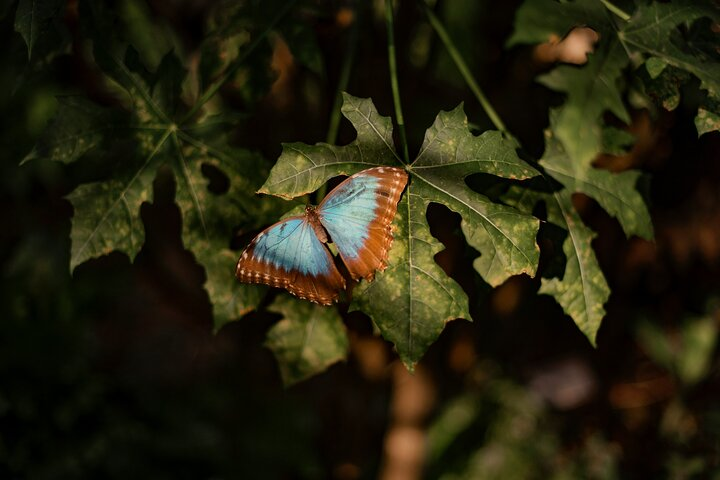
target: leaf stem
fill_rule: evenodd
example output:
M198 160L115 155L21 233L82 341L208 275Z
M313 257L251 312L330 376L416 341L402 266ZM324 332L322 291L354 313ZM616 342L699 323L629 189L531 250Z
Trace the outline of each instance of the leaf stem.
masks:
M612 3L608 0L599 0L608 10L616 15L620 18L625 21L629 21L631 17L630 15Z
M408 145L406 136L405 127L401 104L397 75L397 65L395 52L394 29L392 0L385 0L385 8L386 25L388 41L388 59L389 65L391 86L393 97L396 119L403 155L404 162L408 165L409 161Z
M235 60L225 71L223 75L219 78L207 89L190 110L182 119L180 124L183 124L194 116L219 90L222 86L230 80L237 70L247 58L267 36L275 26L292 8L297 2L297 0L288 0L273 19L269 22L263 31L257 36L253 40L240 56L238 56Z
M467 84L491 121L495 127L505 135L510 135L506 127L475 80L468 67L450 37L445 28L429 6L423 1L421 1L425 11L426 16L450 55Z

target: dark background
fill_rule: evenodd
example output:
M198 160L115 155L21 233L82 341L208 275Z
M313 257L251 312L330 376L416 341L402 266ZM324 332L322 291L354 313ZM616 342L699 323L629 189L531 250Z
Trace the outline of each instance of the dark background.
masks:
M3 64L0 187L0 478L355 478L413 478L463 472L481 451L490 478L560 476L598 478L708 478L720 465L720 412L717 351L701 379L690 384L668 363L652 355L652 342L667 339L679 355L693 355L693 346L682 342L696 318L714 318L708 334L717 335L720 294L720 136L716 131L698 138L693 123L697 85L685 88L679 109L652 117L645 110L634 111L630 129L639 141L626 157L601 159L613 169L638 168L648 173L646 194L656 233L655 243L625 238L619 224L590 199L576 194L575 203L586 223L598 233L593 245L612 291L595 350L551 297L536 295L540 280L517 276L493 291L475 276L459 227L459 216L435 204L428 214L434 233L448 248L436 258L469 293L474 322L452 321L411 376L405 373L390 345L373 336L369 319L358 313L344 316L352 344L349 360L289 389L283 389L273 355L262 345L266 330L280 317L254 312L212 334L212 310L205 290L203 269L181 243L179 211L172 202L171 179L161 175L156 181L156 200L141 207L147 242L135 259L117 251L69 270L71 206L65 198L78 181L72 168L40 159L20 166L54 111L54 95L73 91L101 98L91 67L72 46L40 67L28 62L25 44L13 28L12 1L0 22ZM347 91L358 97L371 97L382 115L392 114L384 20L367 7L361 17L348 16L350 2L318 1L302 13L314 31L325 65L321 76L297 64L280 37L274 37L268 87L250 105L232 88L222 90L223 101L253 113L235 132L237 144L261 151L272 165L285 141L323 142L352 23L361 20L357 52ZM563 99L532 80L551 66L538 61L530 47L503 49L519 2L447 1L435 6L488 97L531 157L541 157L548 109ZM449 110L463 100L470 120L480 132L492 127L413 1L400 1L396 15L396 37L401 91L412 157L438 110ZM210 1L150 1L150 11L173 28L189 52L200 44ZM452 402L470 398L481 406L465 427L449 434L449 447L414 448L428 431L435 441ZM61 21L71 36L77 31L76 4L71 0ZM338 144L353 140L351 127L342 124Z

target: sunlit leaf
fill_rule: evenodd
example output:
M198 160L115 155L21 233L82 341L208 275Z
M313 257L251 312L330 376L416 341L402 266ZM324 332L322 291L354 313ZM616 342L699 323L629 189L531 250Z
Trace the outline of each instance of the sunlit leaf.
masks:
M513 179L525 179L537 175L536 171L517 157L515 144L497 132L487 132L478 137L470 134L462 107L449 112L441 112L427 133L418 157L407 168L411 178L399 206L395 221L395 240L390 255L390 266L370 284L363 283L355 290L352 308L361 310L369 314L385 338L393 342L406 365L411 368L440 333L447 322L457 317L468 318L466 297L457 284L440 270L433 258L442 246L430 236L426 218L427 205L431 202L441 203L462 216L462 227L466 240L482 254L473 265L489 284L498 285L511 276L522 273L535 274L539 252L535 239L538 227L537 220L512 208L494 203L486 197L471 190L464 179L474 173L487 173ZM358 131L357 140L346 146L287 144L261 191L284 197L292 197L313 191L332 177L351 174L375 165L401 165L392 142L392 126L390 119L379 115L371 101L345 95L343 113Z

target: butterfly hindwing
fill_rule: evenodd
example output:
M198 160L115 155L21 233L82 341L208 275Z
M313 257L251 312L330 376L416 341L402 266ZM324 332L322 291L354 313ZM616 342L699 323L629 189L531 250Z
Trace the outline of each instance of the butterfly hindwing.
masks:
M353 279L372 279L376 270L385 268L389 250L393 240L391 225L397 209L397 204L408 179L407 173L402 169L390 167L378 167L362 171L348 178L330 192L317 209L319 219L329 234Z
M345 281L335 265L329 251L318 238L307 217L297 216L288 218L273 225L259 234L243 252L237 264L236 275L241 281L249 283L261 283L286 289L295 296L321 304L328 305L337 300L339 293L345 286Z

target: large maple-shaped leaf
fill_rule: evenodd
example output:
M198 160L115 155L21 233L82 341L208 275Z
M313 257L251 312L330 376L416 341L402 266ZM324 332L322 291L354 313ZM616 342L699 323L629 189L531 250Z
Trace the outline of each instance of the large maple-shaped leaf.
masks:
M323 371L333 364L347 357L349 349L349 341L341 318L336 309L327 308L283 294L279 296L268 308L269 311L281 314L284 318L274 325L268 332L265 344L274 354L277 359L283 383L287 386L291 385Z
M229 249L234 229L251 232L269 223L290 206L280 200L261 199L253 194L264 178L265 164L258 155L230 146L224 138L214 133L206 138L204 124L180 126L173 120L180 105L179 92L184 73L173 54L166 55L152 76L134 70L136 57L132 49L127 49L123 61L118 57L116 48L106 52L102 43L95 45L96 55L125 108L100 107L81 97L61 97L57 116L26 160L43 156L69 164L80 161L103 165L106 171L101 180L79 185L68 197L74 208L71 236L71 267L97 256L117 249L133 257L144 243L144 227L139 215L141 203L151 200L153 182L159 168L166 164L172 170L177 184L176 202L183 216L182 236L185 245L205 267L207 276L206 287L214 306L216 328L252 309L260 302L265 288L238 283L234 276L235 253ZM210 192L207 168L213 169L226 185L223 190Z
M399 165L399 159L393 147L391 118L380 116L371 101L343 94L344 101L341 112L353 125L357 132L357 139L349 145L337 146L321 143L311 146L300 143L292 143L284 144L282 153L259 193L273 194L285 198L293 198L313 191L333 176L342 175L349 175L358 171L380 165Z
M406 166L410 179L394 220L395 236L387 270L378 274L374 283L363 283L355 289L352 308L364 310L371 317L386 339L394 343L403 362L411 369L448 322L457 317L468 318L467 298L458 285L439 268L432 258L442 247L430 234L426 218L427 205L431 202L441 203L462 216L462 228L467 242L481 253L474 266L489 284L498 285L510 276L522 273L534 274L537 267L538 249L535 240L538 224L537 220L512 208L497 204L470 189L464 179L472 173L487 173L521 180L538 174L515 154L516 145L496 132L487 132L477 138L469 132L463 109L459 107L451 112L442 112L428 131L417 159ZM356 141L346 146L287 144L261 191L284 197L293 197L314 191L333 176L351 174L375 165L402 165L392 144L392 124L389 118L380 116L369 99L359 99L346 94L342 112L359 132Z

